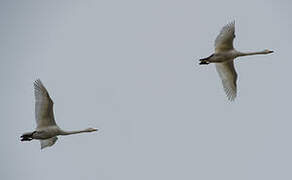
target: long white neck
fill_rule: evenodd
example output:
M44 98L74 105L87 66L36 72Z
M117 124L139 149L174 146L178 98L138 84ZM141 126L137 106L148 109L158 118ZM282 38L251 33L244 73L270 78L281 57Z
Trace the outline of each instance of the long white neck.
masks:
M253 52L238 52L238 56L237 54L238 57L243 56L255 55L264 54L268 54L273 53L273 51L265 50L261 51Z
M93 132L94 131L87 129L83 129L85 130L70 131L68 131L60 130L60 135L67 135L76 134L89 132Z

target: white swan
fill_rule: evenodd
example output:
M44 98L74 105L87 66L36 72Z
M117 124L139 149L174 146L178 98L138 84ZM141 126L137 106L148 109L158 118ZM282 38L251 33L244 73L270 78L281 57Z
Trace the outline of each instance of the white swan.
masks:
M54 117L53 108L53 102L50 97L46 89L40 80L39 79L34 82L35 105L35 117L37 126L35 131L31 132L25 133L21 136L21 141L30 141L34 139L36 139L40 140L41 149L54 145L58 138L56 137L59 135L67 135L80 133L91 132L97 131L97 129L91 128L79 131L65 131L59 128L55 121Z
M236 83L237 79L237 74L234 67L234 59L238 57L243 56L262 54L266 54L273 53L273 51L267 50L260 51L256 52L243 53L238 51L233 48L233 41L235 37L235 21L232 22L224 26L221 31L217 37L215 41L215 53L210 56L206 58L200 59L200 63L198 64L202 65L211 63L215 63L216 64L216 68L222 81L223 87L227 96L229 100L233 101L236 97L237 95L237 87Z

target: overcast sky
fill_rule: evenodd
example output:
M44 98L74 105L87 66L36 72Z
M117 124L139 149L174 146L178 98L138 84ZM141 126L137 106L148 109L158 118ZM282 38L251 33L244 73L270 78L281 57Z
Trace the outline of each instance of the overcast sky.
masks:
M154 0L141 1L133 0L84 0L80 1L2 0L0 4L0 72L1 92L0 99L1 119L0 179L21 179L38 180L67 179L74 180L87 179L110 180L226 180L292 180L292 155L291 84L291 65L292 18L291 2L287 0L276 1L268 0L223 0L219 1L207 0L188 1ZM216 71L214 65L198 66L198 59L210 55L213 51L214 40L223 26L232 20L236 20L236 38L233 45L239 50L245 51L269 49L274 50L275 54L238 58L235 63L238 74L238 96L235 102L228 102ZM39 141L20 142L19 137L23 132L31 131L35 129L33 82L37 78L41 79L55 103L55 117L59 126L67 131L95 127L101 130L95 133L75 135L60 138L54 146L41 150Z

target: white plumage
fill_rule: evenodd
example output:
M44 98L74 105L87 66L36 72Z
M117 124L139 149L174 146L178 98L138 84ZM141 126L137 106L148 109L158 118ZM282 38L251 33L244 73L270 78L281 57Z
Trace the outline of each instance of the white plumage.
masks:
M35 131L31 132L25 133L21 136L21 141L30 141L34 139L36 139L40 140L41 148L41 149L54 145L58 138L56 137L59 135L67 135L80 133L97 131L97 129L92 128L88 128L84 130L78 131L65 131L59 128L54 119L53 106L54 103L50 97L48 92L40 80L39 79L34 82L35 105L35 117L37 126Z
M233 45L233 41L235 37L235 21L232 22L224 26L215 40L215 53L210 56L206 58L200 59L200 65L206 65L204 64L215 63L216 65L216 69L222 81L223 87L228 99L232 101L236 98L237 94L237 75L236 71L234 67L234 59L238 57L243 56L261 54L266 54L273 53L273 51L267 50L266 50L255 52L246 53L240 52L234 49Z

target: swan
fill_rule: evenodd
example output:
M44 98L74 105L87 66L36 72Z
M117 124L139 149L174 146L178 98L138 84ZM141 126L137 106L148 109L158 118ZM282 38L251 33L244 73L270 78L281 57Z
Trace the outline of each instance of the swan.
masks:
M59 135L68 135L82 133L98 131L94 128L88 128L83 130L75 131L65 131L58 127L58 126L55 121L54 117L53 108L53 102L49 95L49 94L45 87L42 83L40 79L37 79L34 83L35 105L35 117L37 126L35 131L22 134L21 137L21 141L30 141L34 139L40 140L41 149L54 145L58 138L56 137Z
M237 94L237 75L236 71L234 67L234 59L238 57L245 56L263 54L269 54L274 52L272 51L267 49L262 51L254 52L240 52L234 49L233 45L233 41L235 37L235 21L232 21L232 22L224 26L215 40L215 53L206 58L200 59L200 65L206 65L210 63L215 63L216 69L222 81L223 87L227 97L230 101L232 101L236 98Z

